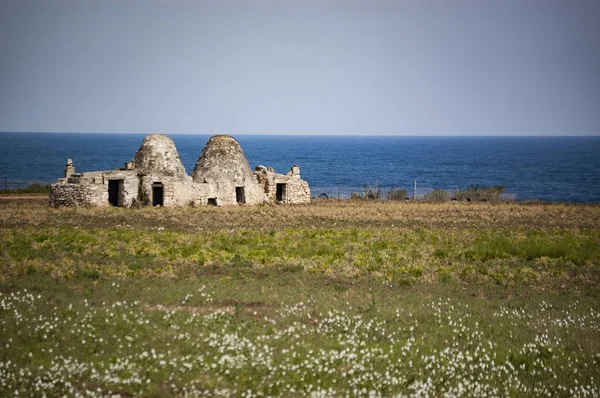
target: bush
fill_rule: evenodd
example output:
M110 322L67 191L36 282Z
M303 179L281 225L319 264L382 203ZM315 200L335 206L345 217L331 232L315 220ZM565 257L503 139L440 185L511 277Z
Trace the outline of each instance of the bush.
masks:
M33 183L24 188L0 190L0 193L5 194L10 194L31 193L50 193L51 188L51 184Z
M32 183L25 188L25 190L33 192L49 192L52 185L48 184L36 183Z
M446 202L450 200L452 196L451 193L442 189L434 189L433 191L427 194L423 197L423 200L427 202Z
M355 192L351 193L351 199L356 200L379 200L381 197L381 191L378 187L378 181L375 186L371 186L366 184L363 186L364 192Z
M407 196L407 191L399 188L392 188L387 192L386 196L387 200L395 200L399 201L403 200L408 197Z
M460 189L453 192L441 189L435 189L423 197L423 200L427 202L446 202L450 200L467 201L488 201L492 202L502 200L501 195L504 191L504 186L482 186L477 184L469 186L467 189Z
M465 201L497 201L501 199L501 195L504 191L504 186L481 186L478 184L472 185L466 189L462 190L458 190L454 193L454 197L458 200Z

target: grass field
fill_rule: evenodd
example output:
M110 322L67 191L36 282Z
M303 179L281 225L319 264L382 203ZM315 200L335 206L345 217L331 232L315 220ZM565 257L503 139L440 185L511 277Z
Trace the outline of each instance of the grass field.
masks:
M0 395L34 396L360 396L600 396L600 205L450 203L444 204L321 200L305 206L282 206L118 209L49 209L42 198L0 199Z

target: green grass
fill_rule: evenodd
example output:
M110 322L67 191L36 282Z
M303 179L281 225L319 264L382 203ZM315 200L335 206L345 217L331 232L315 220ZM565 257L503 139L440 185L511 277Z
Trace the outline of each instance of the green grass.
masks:
M498 281L498 272L503 273L502 283L535 283L540 286L557 283L573 283L573 277L579 287L593 287L598 279L600 254L600 237L597 232L578 232L562 230L528 232L489 229L485 231L465 229L458 231L432 229L400 230L387 228L369 229L346 228L342 230L297 228L266 231L239 229L232 231L203 231L192 234L183 232L136 230L121 228L80 230L62 227L8 229L0 231L1 250L5 263L1 276L5 279L36 271L64 280L83 269L93 269L101 276L186 277L198 267L244 267L258 269L292 266L305 271L346 278L365 277L404 284L446 282L455 279L473 281Z
M513 257L525 261L532 261L543 258L562 259L577 265L583 265L590 261L597 262L600 245L597 236L574 236L570 233L552 233L554 234L536 232L518 236L492 236L478 237L465 254L469 258L484 260L507 258Z
M367 396L600 396L600 249L599 208L594 206L431 205L361 201L334 205L327 201L310 206L191 209L50 209L37 205L0 204L0 396L111 396L150 396Z

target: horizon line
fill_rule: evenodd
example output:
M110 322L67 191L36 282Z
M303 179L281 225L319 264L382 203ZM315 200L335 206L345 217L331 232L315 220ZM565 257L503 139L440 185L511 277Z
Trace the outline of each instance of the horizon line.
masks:
M418 137L514 137L600 137L600 134L596 135L586 134L577 135L557 134L532 134L528 135L510 134L391 134L387 133L367 134L361 133L357 134L331 133L271 133L249 132L237 132L235 133L228 133L224 135L237 136L283 136L296 137L300 136L313 137L325 136L330 137ZM85 132L63 131L0 131L0 134L7 134L11 133L16 134L96 134L100 135L104 134L109 135L149 135L158 133L126 132L107 132L91 131ZM169 135L210 136L224 134L222 133L159 133Z

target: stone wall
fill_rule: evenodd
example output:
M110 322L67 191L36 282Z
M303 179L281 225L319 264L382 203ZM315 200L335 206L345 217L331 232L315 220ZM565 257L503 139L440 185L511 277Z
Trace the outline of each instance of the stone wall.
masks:
M243 188L244 202L241 204L247 204L252 205L264 203L264 196L255 178L249 178L243 182L233 183L225 181L220 181L215 184L215 196L217 199L219 205L234 205L238 204L237 199L237 188Z
M286 183L287 187L286 197L283 204L303 204L310 203L310 191L308 183L306 181L299 179L288 179Z
M299 166L294 165L287 175L275 173L274 169L261 166L257 166L254 173L264 193L265 197L264 202L269 203L294 204L310 203L310 190L307 182L300 178ZM277 201L277 184L285 184L285 191L281 201Z
M86 186L77 184L70 184L65 182L54 183L52 186L49 198L49 204L53 207L73 207L83 205L85 205L88 200L89 191Z
M75 174L67 178L60 179L57 183L52 185L49 201L51 206L57 207L62 206L109 206L109 180L122 180L123 182L119 202L121 207L130 207L138 200L139 179L135 171L126 171L116 170L114 171L105 171Z
M209 197L216 196L214 185L205 183L194 183L190 177L178 178L154 175L146 175L141 177L140 182L140 203L143 205L152 205L152 188L155 183L163 183L163 206L198 206L207 204Z

